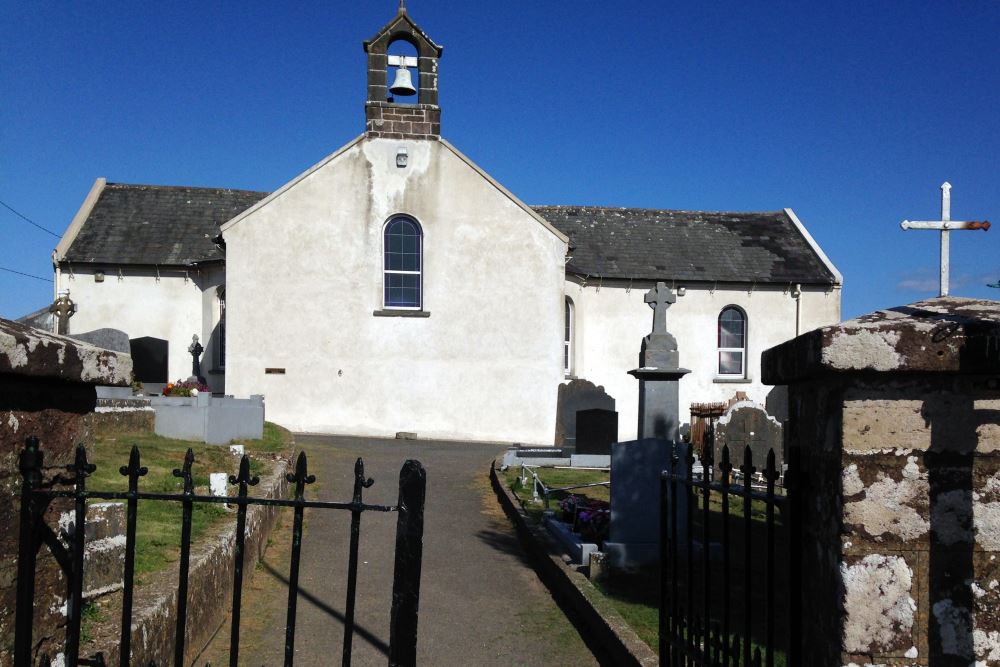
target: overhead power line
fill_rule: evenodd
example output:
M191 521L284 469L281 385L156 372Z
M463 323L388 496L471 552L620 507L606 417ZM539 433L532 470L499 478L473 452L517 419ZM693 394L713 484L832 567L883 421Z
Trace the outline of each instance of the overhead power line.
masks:
M60 235L33 221L4 202L0 199L0 205L7 209L25 221L39 229L59 239Z
M0 267L0 270L5 271L27 277L43 281L49 282L53 282L52 279L38 276L11 269L4 267Z

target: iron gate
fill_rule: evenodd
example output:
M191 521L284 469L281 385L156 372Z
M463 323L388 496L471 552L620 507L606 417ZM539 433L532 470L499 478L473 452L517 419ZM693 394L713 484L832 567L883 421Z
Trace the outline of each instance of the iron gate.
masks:
M87 477L95 471L82 444L76 448L74 464L61 468L71 475L46 482L43 476L44 455L37 438L29 437L19 459L22 484L17 577L14 666L29 667L32 663L32 640L36 559L41 545L46 543L68 578L65 666L104 664L100 658L81 659L80 652L87 501L93 499L126 501L126 533L120 643L120 667L130 666L136 523L138 500L177 502L182 506L177 618L173 662L175 667L184 666L192 517L195 503L223 503L237 506L230 639L230 666L238 665L247 506L253 505L290 507L294 510L283 665L293 666L298 585L304 510L310 508L350 511L350 540L342 663L346 667L351 663L361 514L365 512L397 512L395 556L390 623L389 666L411 666L416 664L417 621L422 553L423 518L426 481L425 468L416 460L407 460L400 471L398 503L390 506L363 503L362 492L374 482L365 476L363 459L356 459L353 495L351 502L305 500L304 491L316 478L308 473L305 452L299 453L293 473L287 474L287 480L294 485L294 499L249 497L248 489L260 480L250 472L250 457L242 455L237 476L229 476L229 484L238 485L237 497L202 496L195 493L191 470L194 463L194 452L188 448L182 467L172 473L183 481L183 493L140 493L139 480L148 473L141 464L139 448L133 446L128 463L119 470L128 479L128 492L91 491L86 488ZM44 512L54 498L73 499L75 528L67 549L44 520ZM73 489L56 488L72 483Z
M798 550L801 544L801 527L797 505L803 482L798 466L798 448L788 448L785 471L777 468L773 449L761 466L755 466L750 446L744 448L742 465L732 465L728 446L722 448L718 469L712 459L712 442L704 443L701 476L695 474L693 451L687 446L681 456L674 446L671 468L661 474L660 538L661 550L659 653L662 666L751 667L800 666L801 610L801 568Z

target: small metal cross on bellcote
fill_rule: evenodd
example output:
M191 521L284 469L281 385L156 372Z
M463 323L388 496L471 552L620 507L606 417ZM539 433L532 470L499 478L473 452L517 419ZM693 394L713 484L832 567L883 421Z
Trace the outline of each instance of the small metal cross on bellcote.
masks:
M981 229L988 232L991 224L987 221L952 221L950 214L950 195L951 187L950 183L946 182L941 185L942 196L941 201L941 219L936 221L914 221L904 220L901 224L902 229L940 230L940 296L947 296L949 292L949 231L954 230L974 230Z
M644 300L654 311L652 334L661 334L666 333L666 311L677 299L676 293L671 289L667 288L665 283L661 282L657 282L654 288L650 289L644 296Z

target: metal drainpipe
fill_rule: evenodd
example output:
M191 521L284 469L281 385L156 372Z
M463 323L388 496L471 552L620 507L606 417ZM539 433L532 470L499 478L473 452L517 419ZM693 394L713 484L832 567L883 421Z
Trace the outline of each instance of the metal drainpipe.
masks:
M796 284L792 292L792 295L796 303L795 326L795 336L800 335L801 311L801 284Z

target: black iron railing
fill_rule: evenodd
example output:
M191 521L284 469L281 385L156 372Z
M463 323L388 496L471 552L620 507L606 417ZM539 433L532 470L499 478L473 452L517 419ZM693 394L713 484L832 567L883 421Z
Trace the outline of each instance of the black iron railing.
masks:
M35 573L38 549L46 543L68 579L67 621L64 662L67 667L89 664L104 664L100 658L81 659L80 651L87 500L95 499L126 501L126 535L120 642L120 667L131 664L131 632L137 511L139 499L182 503L178 598L173 665L183 667L185 654L192 516L195 503L223 503L237 507L230 640L230 666L238 665L247 508L251 505L294 508L285 640L284 666L293 666L299 567L305 508L351 511L351 530L342 665L348 667L351 662L361 516L363 512L397 512L396 548L390 624L389 665L416 665L417 620L422 554L423 516L426 481L425 470L418 461L407 460L400 470L398 503L394 506L364 504L362 492L374 482L365 476L362 458L356 460L353 499L349 502L305 500L304 487L316 480L308 472L305 452L299 453L294 470L286 479L294 485L294 498L250 498L247 490L260 481L250 473L250 458L243 454L237 474L228 480L239 488L237 497L197 496L192 479L193 451L188 450L181 468L172 473L183 480L183 493L140 493L138 480L149 472L141 465L139 448L133 446L128 463L119 470L128 480L127 492L93 491L86 488L86 479L96 470L82 445L77 447L73 464L62 468L72 474L69 478L58 477L48 484L44 480L44 456L37 438L29 437L18 461L22 478L15 631L15 667L28 667L32 664ZM72 498L75 524L67 550L43 517L53 498ZM40 664L47 664L48 658L40 655ZM73 489L57 488L71 482Z
M762 468L755 467L750 446L745 447L742 466L732 465L729 447L723 447L718 468L714 470L710 446L706 445L701 476L694 475L694 454L689 447L675 448L672 467L661 475L661 556L659 654L662 666L772 667L801 665L796 639L800 637L799 550L801 535L797 514L798 493L797 449L791 448L785 474L776 468L774 450L769 451Z

